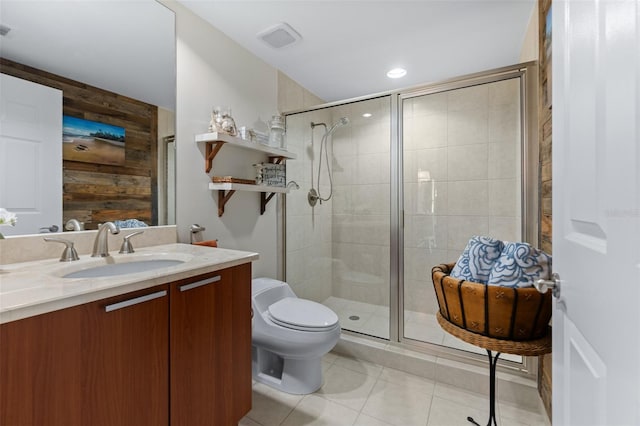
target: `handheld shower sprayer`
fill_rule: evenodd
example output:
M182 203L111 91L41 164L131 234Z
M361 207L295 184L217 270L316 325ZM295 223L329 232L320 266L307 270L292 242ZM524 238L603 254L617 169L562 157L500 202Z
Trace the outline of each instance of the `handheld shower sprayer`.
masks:
M323 201L328 201L332 196L332 192L333 188L331 170L329 163L327 141L328 137L338 128L349 124L349 119L346 117L341 117L338 121L333 124L329 129L325 123L315 123L311 122L311 129L322 124L325 128L325 132L321 140L320 144L319 161L317 179L317 189L313 188L313 183L308 195L308 201L311 207L315 206L319 199L320 203ZM320 181L322 165L322 154L324 148L325 154L325 160L329 182L329 195L325 198L323 198L320 192Z
M345 125L349 124L349 119L346 117L341 117L337 122L332 125L332 127L327 130L327 134L331 134L339 127L345 126Z

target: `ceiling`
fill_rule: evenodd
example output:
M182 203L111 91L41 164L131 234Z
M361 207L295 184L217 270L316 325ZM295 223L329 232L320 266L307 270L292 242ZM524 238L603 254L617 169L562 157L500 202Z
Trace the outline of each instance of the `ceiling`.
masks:
M390 0L369 1L291 0L280 1L210 0L178 0L183 4L241 45L327 102L340 100L422 84L518 63L526 29L535 5L535 0L416 0L412 1ZM287 23L303 37L300 42L275 50L257 37L258 33L281 22ZM393 80L386 77L386 71L396 67L404 67L408 72L404 78Z
M422 84L517 63L528 22L535 5L535 0L384 0L374 1L286 0L282 1L262 0L177 0L269 64L278 69L324 100L330 102ZM153 0L57 0L0 0L0 22L13 28L8 35L0 38L0 56L173 110L175 99L175 50L173 13ZM302 37L301 42L277 50L255 37L260 32L282 21L291 25ZM385 75L388 70L399 65L409 71L403 79L392 80Z
M11 28L7 35L0 37L0 56L23 64L130 97L171 110L175 110L175 19L172 11L153 0L120 1L114 0L97 1L93 0L0 0L0 23Z

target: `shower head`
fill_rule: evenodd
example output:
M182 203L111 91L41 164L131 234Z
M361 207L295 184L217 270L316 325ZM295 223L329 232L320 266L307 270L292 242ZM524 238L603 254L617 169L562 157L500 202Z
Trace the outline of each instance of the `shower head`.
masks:
M341 117L337 122L332 125L332 127L327 130L326 134L328 135L332 133L339 127L349 124L349 119L346 117Z

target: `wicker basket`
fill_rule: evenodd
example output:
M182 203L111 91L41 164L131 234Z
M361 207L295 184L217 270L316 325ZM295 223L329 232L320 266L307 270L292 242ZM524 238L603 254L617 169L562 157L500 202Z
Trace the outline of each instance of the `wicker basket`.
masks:
M474 282L453 278L448 275L456 264L442 264L432 268L432 278L438 302L440 315L451 324L477 334L497 339L515 341L524 341L538 339L544 337L547 332L552 310L551 299L551 291L541 295L535 288L513 288L497 286L490 286Z

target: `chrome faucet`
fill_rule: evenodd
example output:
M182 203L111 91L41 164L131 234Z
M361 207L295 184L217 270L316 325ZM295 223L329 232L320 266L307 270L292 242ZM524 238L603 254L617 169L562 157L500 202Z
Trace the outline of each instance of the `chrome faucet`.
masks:
M108 236L109 232L115 235L119 233L120 229L112 222L107 222L100 225L94 243L93 251L91 257L105 257L109 256L108 243Z

